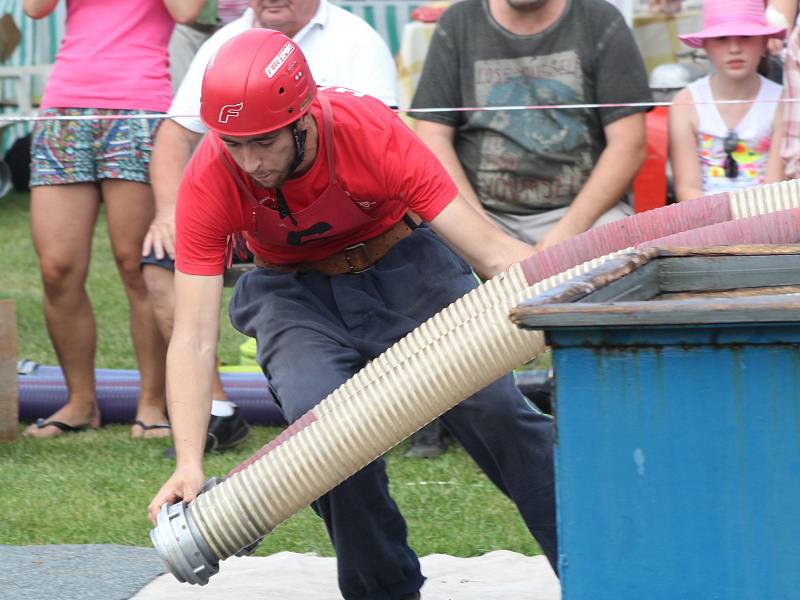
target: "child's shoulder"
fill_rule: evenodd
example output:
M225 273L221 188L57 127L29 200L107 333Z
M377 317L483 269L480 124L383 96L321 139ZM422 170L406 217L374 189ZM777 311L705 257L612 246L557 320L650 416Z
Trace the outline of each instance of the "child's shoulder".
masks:
M680 109L684 108L692 103L694 99L691 90L689 86L686 86L679 91L672 100L672 104L671 108L675 109L676 108Z
M696 129L696 124L697 114L694 105L694 98L688 86L680 90L673 99L669 109L669 120L672 128L688 126Z
M700 102L711 100L712 93L709 83L709 76L705 76L691 82L679 91L674 98L673 102L689 103Z

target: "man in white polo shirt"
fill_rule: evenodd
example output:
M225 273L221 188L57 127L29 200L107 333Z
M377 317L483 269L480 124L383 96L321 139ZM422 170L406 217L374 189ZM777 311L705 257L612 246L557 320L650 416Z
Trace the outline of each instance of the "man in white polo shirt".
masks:
M293 39L303 51L319 86L341 86L374 96L390 106L396 106L396 73L393 59L387 45L377 32L357 16L324 0L250 0L249 7L241 17L219 30L198 50L168 110L171 115L186 115L164 121L157 131L151 163L151 178L156 200L156 213L143 246L142 269L155 309L161 331L167 340L171 337L174 300L173 284L174 270L174 215L178 188L183 172L206 129L199 117L201 83L208 61L224 43L243 31L257 27L277 30ZM234 447L247 437L249 428L234 405L227 401L218 373L214 379L212 410L206 442L206 452ZM165 455L175 456L171 447Z

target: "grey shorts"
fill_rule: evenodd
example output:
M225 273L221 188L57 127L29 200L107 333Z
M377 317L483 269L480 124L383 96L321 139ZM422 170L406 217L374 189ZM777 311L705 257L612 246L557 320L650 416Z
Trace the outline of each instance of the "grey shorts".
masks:
M551 227L555 225L566 213L568 207L565 207L533 215L519 215L486 211L489 216L508 234L530 244L534 244L540 241ZM594 223L593 227L624 218L634 213L631 206L624 202L620 202L605 213Z

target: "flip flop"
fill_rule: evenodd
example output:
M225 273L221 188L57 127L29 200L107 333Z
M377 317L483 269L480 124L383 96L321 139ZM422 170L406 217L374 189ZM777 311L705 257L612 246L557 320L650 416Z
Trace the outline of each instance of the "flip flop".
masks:
M89 422L74 426L68 424L57 420L50 420L46 421L43 417L36 420L35 425L38 429L42 429L48 426L53 426L65 433L75 433L83 431L90 427L90 423Z
M170 423L155 423L149 425L138 419L133 421L134 425L141 427L143 431L147 431L159 429L171 429Z

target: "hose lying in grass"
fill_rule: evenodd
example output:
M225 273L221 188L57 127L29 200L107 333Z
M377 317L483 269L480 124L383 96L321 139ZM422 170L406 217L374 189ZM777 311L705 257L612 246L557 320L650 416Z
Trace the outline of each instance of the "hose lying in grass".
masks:
M178 580L203 584L218 570L218 562L239 552L443 412L538 354L544 349L542 334L513 327L507 317L509 310L523 300L583 273L625 249L654 240L685 245L760 243L790 243L800 241L800 197L797 182L791 181L736 193L722 194L637 215L592 230L531 257L453 303L379 356L249 459L232 470L224 481L201 494L189 507L181 503L163 507L150 538Z

